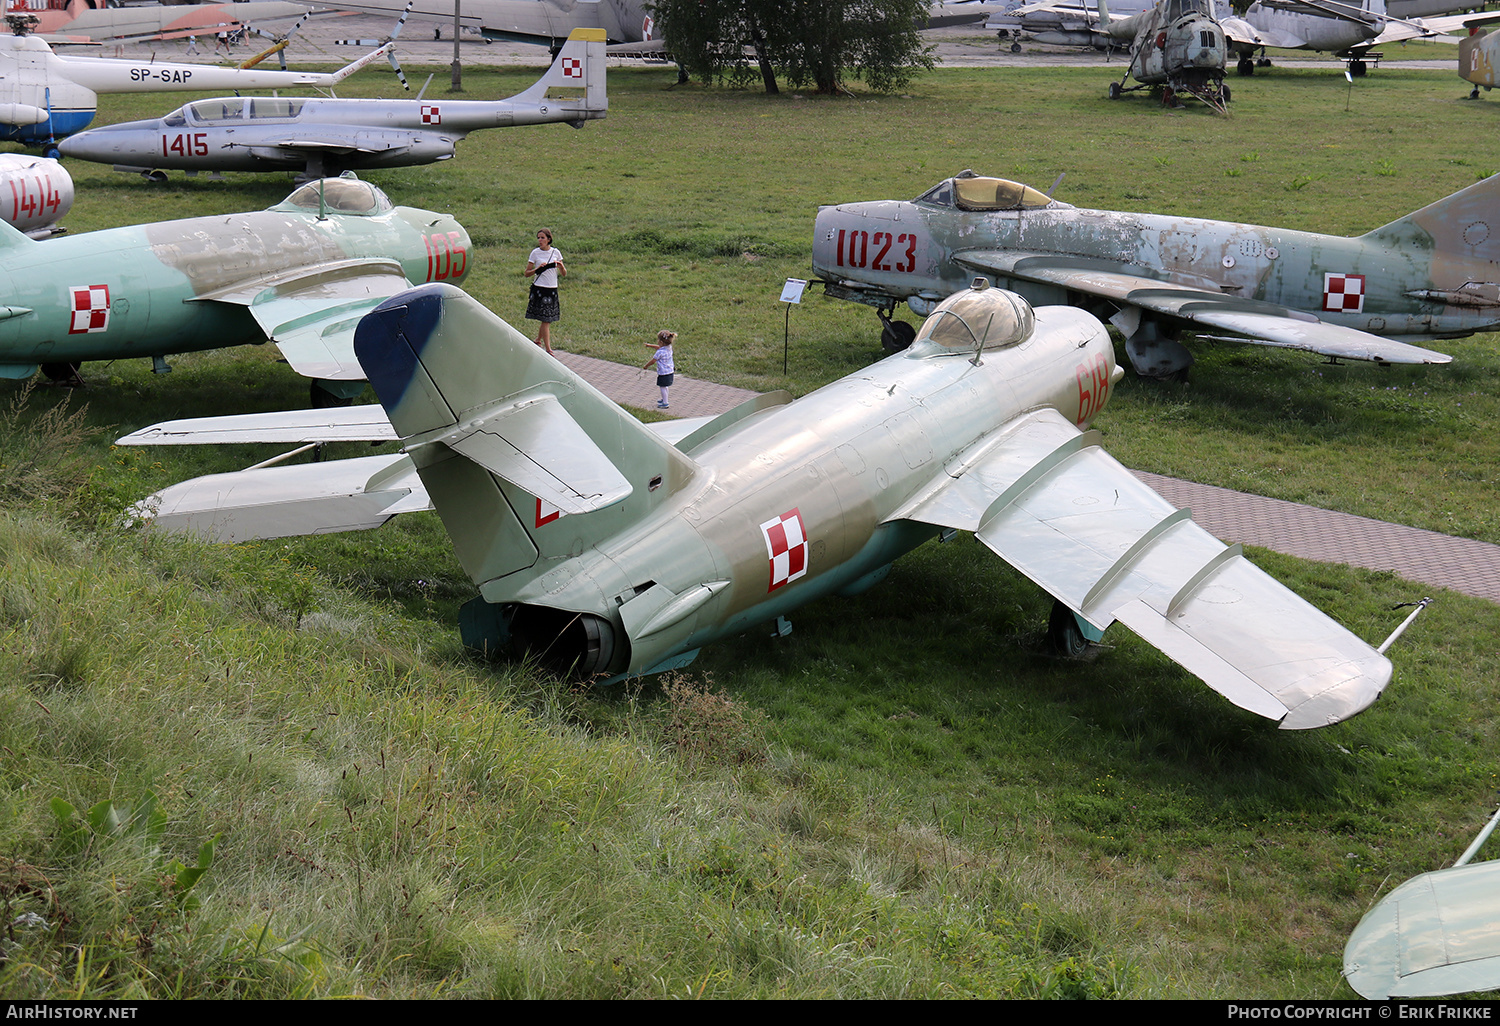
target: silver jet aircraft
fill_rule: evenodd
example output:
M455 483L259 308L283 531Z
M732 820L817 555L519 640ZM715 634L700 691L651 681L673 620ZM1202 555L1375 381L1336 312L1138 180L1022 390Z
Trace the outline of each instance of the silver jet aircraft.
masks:
M785 392L759 396L716 418L671 425L668 435L642 424L456 287L423 286L386 301L359 322L354 348L390 420L369 409L218 419L229 436L300 440L327 437L400 437L405 454L216 475L175 486L142 503L157 525L235 539L373 527L400 511L435 506L480 594L462 610L465 644L490 653L526 652L558 671L603 678L658 672L689 663L701 646L771 621L784 634L787 614L813 599L857 593L881 581L894 559L930 539L966 530L1057 598L1051 623L1061 648L1075 650L1119 619L1236 704L1293 729L1320 727L1349 717L1374 702L1391 676L1386 658L1203 530L1104 453L1090 425L1121 375L1104 324L1074 307L1037 308L982 281L939 304L910 348L793 402ZM162 442L181 429L164 424L121 441Z
M1265 55L1265 47L1331 52L1345 62L1352 77L1367 74L1367 62L1382 56L1372 51L1378 46L1418 38L1454 43L1458 38L1440 35L1463 25L1466 15L1438 17L1399 17L1381 0L1356 0L1350 4L1334 0L1257 0L1234 23L1244 31L1231 33L1231 49L1238 55L1237 70L1240 75L1253 75L1255 67L1269 67L1271 62ZM1262 57L1254 59L1255 50L1260 50Z
M581 127L587 120L603 118L607 112L604 30L576 29L546 74L526 91L502 101L341 99L333 98L221 98L195 101L160 119L116 124L86 131L60 143L63 155L115 165L117 169L150 173L168 169L222 171L302 171L305 177L317 178L347 170L417 165L453 158L456 144L473 131L489 128L559 122ZM577 96L548 96L561 90Z
M45 156L57 157L56 140L84 129L96 115L98 93L235 89L331 88L345 78L391 53L389 43L334 73L295 72L217 67L208 65L59 56L39 37L27 35L0 35L0 138L42 147Z
M1397 340L1420 338L1455 338L1500 328L1500 232L1491 227L1500 197L1500 176L1492 177L1360 237L1348 238L1204 219L1074 208L1024 184L965 171L911 200L850 203L820 207L814 231L813 270L828 295L875 306L886 326L882 342L893 351L911 338L911 326L889 318L901 300L921 317L979 273L1037 303L1074 302L1107 317L1127 338L1127 354L1138 373L1156 378L1185 374L1194 357L1175 337L1184 332L1380 363L1448 363L1452 357Z

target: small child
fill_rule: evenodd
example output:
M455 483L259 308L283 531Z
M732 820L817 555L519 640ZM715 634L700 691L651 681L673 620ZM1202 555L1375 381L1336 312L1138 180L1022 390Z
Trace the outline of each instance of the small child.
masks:
M677 334L669 330L662 329L658 334L656 343L643 343L656 349L653 357L647 360L641 369L649 369L654 363L657 373L657 384L660 390L660 400L656 407L660 409L670 409L668 390L674 380L674 359L672 346Z

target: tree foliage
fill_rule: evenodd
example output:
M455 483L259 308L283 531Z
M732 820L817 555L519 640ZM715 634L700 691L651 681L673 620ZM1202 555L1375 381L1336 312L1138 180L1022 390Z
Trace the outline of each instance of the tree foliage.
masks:
M887 92L903 88L917 71L933 68L934 61L917 31L927 18L928 3L921 0L659 0L653 6L666 45L688 74L704 81L727 81L741 86L760 76L768 93L778 93L777 73L792 87L814 86L820 94L842 90L846 78L862 79L874 91Z

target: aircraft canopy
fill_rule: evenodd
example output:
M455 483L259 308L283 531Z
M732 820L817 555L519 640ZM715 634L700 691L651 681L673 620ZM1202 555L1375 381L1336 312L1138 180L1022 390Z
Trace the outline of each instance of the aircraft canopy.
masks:
M307 183L297 189L273 209L291 209L316 212L325 209L331 212L367 216L382 215L395 208L384 192L372 184L352 177L346 178L324 178Z
M278 120L291 119L299 115L305 100L298 98L263 98L226 97L204 100L189 104L163 119L170 125L181 125L189 118L195 122L217 122L242 120L247 117L251 119Z
M969 211L1005 211L1042 208L1065 205L1052 200L1045 194L1027 185L1009 180L966 173L941 183L919 197L917 201L955 207Z
M1002 289L986 287L970 289L956 294L943 301L923 323L915 340L918 344L927 339L947 349L972 353L982 340L985 351L1014 345L1030 337L1035 327L1035 316L1030 304L1018 294Z

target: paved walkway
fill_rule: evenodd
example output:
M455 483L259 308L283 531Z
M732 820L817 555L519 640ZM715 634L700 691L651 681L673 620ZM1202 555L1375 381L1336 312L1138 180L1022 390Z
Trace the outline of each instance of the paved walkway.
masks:
M1391 571L1399 577L1500 603L1500 546L1137 471L1136 475L1174 505L1191 509L1194 521L1219 538L1260 547L1314 561L1344 564L1379 571ZM657 397L653 373L602 360L560 352L557 358L616 402L632 407L654 409ZM678 375L672 389L672 416L685 417L709 416L726 410L756 394L749 391Z
M617 403L641 409L655 410L659 395L654 371L560 351L553 352L557 359ZM669 395L671 403L670 416L685 418L717 415L758 394L751 391L691 378L676 373Z

